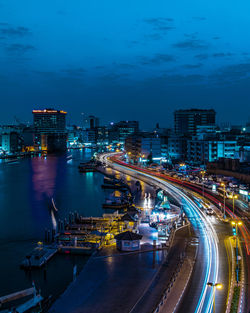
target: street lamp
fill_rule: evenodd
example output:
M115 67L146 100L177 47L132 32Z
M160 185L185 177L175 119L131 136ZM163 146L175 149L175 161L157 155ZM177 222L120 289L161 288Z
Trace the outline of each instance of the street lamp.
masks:
M235 226L236 246L236 274L237 286L238 284L238 276L239 272L238 263L238 226L241 226L242 225L242 221L238 220L240 221L232 221L231 223L234 228Z
M238 199L238 196L234 194L234 191L232 195L229 195L229 198L233 200L233 218L235 218L234 212L235 204L235 199Z
M225 188L223 188L224 192L224 220L225 218L225 194L226 190L225 187L226 187L225 183L221 183L221 186Z
M215 313L215 290L218 289L219 289L219 290L223 288L223 285L220 283L216 283L208 282L207 285L212 288L213 288L213 312Z
M206 172L207 171L203 170L200 172L202 176L202 192L204 198L204 176Z

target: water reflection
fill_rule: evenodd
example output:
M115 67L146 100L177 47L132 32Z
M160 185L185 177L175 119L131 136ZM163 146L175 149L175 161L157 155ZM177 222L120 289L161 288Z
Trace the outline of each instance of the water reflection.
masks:
M42 158L33 158L31 162L32 172L32 187L35 199L38 201L43 199L44 196L51 198L53 197L55 188L56 172L57 168L58 158L54 157L51 157L46 159Z
M42 296L59 294L72 279L73 266L78 263L79 271L87 258L83 257L73 257L58 255L48 264L45 281L43 271L34 271L28 277L18 266L38 241L43 240L45 229L56 228L57 219L68 218L69 212L77 211L81 214L87 216L99 216L103 213L102 208L104 197L101 186L104 177L99 173L93 173L89 175L79 174L78 169L79 163L90 159L92 151L72 151L72 162L67 162L67 156L50 156L45 159L36 157L31 159L23 159L17 164L0 164L0 249L5 252L1 254L0 267L0 296L19 290L31 287L33 279L38 287L42 289ZM52 198L56 207L58 211L53 207Z

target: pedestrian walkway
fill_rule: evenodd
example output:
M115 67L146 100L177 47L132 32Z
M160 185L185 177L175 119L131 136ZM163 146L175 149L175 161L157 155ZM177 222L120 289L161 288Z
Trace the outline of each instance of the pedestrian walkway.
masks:
M171 288L169 293L167 293L166 301L164 303L160 308L159 312L166 313L171 313L175 312L181 300L186 288L192 273L193 267L193 260L189 259L185 259L177 278L173 285L173 287Z

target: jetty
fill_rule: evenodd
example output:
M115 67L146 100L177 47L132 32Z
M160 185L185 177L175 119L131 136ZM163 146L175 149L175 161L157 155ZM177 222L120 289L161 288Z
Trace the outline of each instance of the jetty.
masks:
M46 264L57 253L77 255L80 254L90 255L104 246L114 243L114 236L128 228L128 222L126 218L124 220L124 213L121 214L116 211L111 214L105 214L101 217L85 217L81 216L76 212L69 214L69 219L59 220L57 230L53 229L51 231L46 229L45 234L44 242L38 242L37 246L30 253L26 255L25 259L21 262L20 267L24 269L40 268ZM130 214L137 216L138 211L134 207L134 211ZM133 225L134 227L136 224L136 220ZM126 209L130 208L129 204Z
M42 242L39 242L37 247L35 247L31 253L27 254L25 259L22 262L20 266L20 267L24 269L31 268L39 268L46 264L53 256L57 253L58 249L56 246L43 246Z
M0 297L0 312L5 313L10 313L14 312L23 313L27 312L36 307L40 305L43 300L43 297L37 291L34 285L32 288L25 289L17 292L12 293L8 295ZM13 302L21 299L24 298L27 300L24 303L17 305L15 309L8 309L8 307L12 306ZM28 299L27 298L31 296L33 297Z

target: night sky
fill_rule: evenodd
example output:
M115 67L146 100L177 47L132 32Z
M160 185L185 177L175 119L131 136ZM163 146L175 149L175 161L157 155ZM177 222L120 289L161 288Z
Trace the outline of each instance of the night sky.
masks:
M151 127L158 121L163 128L173 124L173 110L180 108L214 108L217 112L218 123L230 121L233 125L243 123L249 120L250 94L250 17L250 0L233 1L229 0L177 0L173 1L119 0L0 0L0 94L1 114L0 123L12 123L16 115L22 122L32 120L31 110L35 108L54 107L69 111L68 119L69 123L79 123L83 112L101 117L102 123L127 119L139 120L144 127Z

